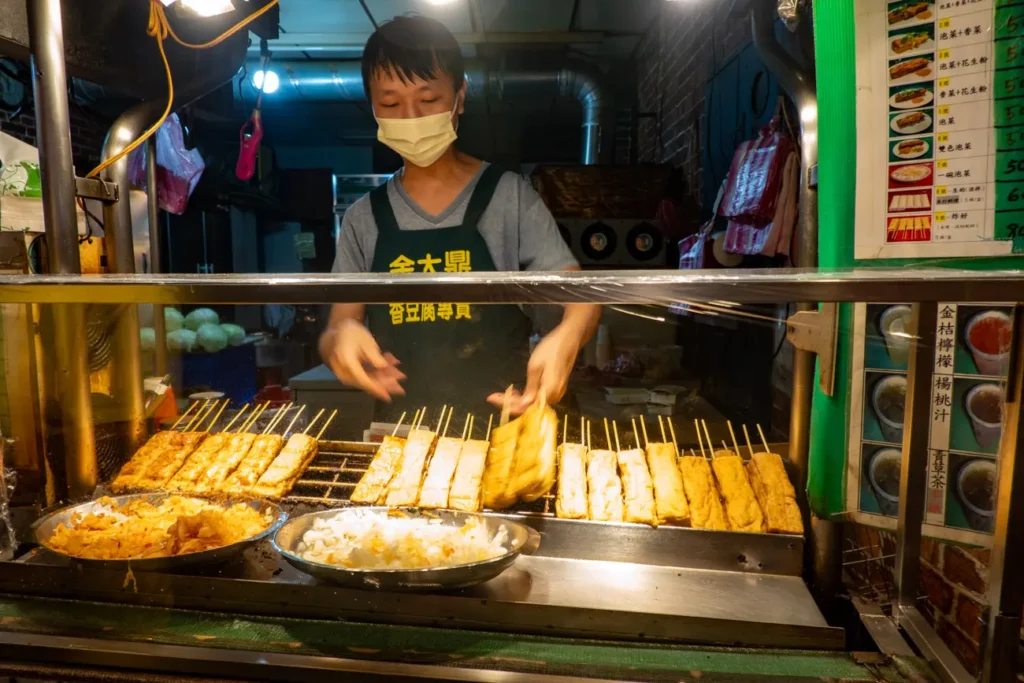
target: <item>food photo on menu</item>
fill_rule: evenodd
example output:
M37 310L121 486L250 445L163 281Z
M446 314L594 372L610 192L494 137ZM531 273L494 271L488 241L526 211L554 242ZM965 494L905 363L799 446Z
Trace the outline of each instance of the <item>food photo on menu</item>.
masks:
M935 49L934 30L934 23L925 23L914 26L889 31L889 57L898 57L920 52L929 52Z
M889 61L889 77L891 85L905 85L933 79L934 75L934 52L922 55Z
M865 374L865 405L863 425L863 440L882 445L887 444L899 447L903 442L904 419L904 410L906 401L907 379L905 374L889 373L867 370Z
M923 188L925 189L897 192L899 191L889 192L889 196L888 213L895 213L929 211L932 209L932 188Z
M992 458L975 457L951 452L949 458L949 469L950 477L946 495L946 507L945 522L946 526L990 533L993 529L995 506L995 494L998 472L997 462Z
M932 136L893 140L890 145L889 163L922 159L923 160L931 159L933 155L933 149Z
M859 507L862 512L896 517L898 513L901 466L901 451L899 447L885 446L865 443L862 447L860 495Z
M915 109L927 106L934 102L934 82L929 82L915 84L890 87L889 105L891 110L906 110Z
M891 135L902 136L927 134L933 132L934 121L932 109L922 109L924 110L902 111L893 112L889 114L889 124Z
M903 0L902 2L889 2L887 17L889 27L905 26L917 23L933 21L934 15L934 2L915 0Z

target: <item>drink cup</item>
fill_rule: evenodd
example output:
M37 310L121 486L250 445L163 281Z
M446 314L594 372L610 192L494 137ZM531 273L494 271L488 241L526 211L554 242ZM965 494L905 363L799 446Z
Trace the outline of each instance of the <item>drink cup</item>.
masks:
M982 449L988 450L997 447L1000 439L1002 422L1003 391L998 385L987 383L974 386L967 393L965 399L965 407L978 443Z
M885 442L902 444L905 402L906 398L906 377L899 375L890 375L883 378L876 383L872 395L872 406L878 420Z
M898 514L899 493L901 468L901 451L893 448L883 448L875 452L868 465L868 479L878 501L881 512L886 515L893 516Z
M970 528L980 531L991 531L994 517L997 469L994 461L979 459L967 461L958 472L956 493L964 508Z
M1000 311L989 310L980 312L970 319L965 329L965 342L981 375L1000 376L1006 373L1009 358L1011 321L1008 315Z
M901 366L907 364L911 339L909 332L912 313L911 308L906 305L895 305L884 310L881 315L879 325L890 359L896 364Z

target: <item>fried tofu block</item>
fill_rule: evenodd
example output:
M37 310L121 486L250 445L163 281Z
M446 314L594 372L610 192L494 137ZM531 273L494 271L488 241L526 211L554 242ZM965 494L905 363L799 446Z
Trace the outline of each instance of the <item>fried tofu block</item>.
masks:
M396 472L405 444L404 438L387 435L383 439L374 457L371 461L368 468L353 491L350 500L358 503L375 504L386 497L388 487Z
M556 515L561 518L574 519L586 519L588 514L587 483L586 469L587 449L582 444L564 443L558 449L558 478L556 504Z
M434 448L437 438L436 433L428 430L416 429L411 430L404 446L402 455L397 471L388 488L386 503L390 507L405 506L415 506L418 500L426 464Z
M690 507L691 525L695 528L718 530L729 530L730 526L726 518L722 503L715 485L714 478L708 461L702 457L684 456L678 461L688 503Z
M178 447L182 444L181 434L172 430L159 432L151 437L122 468L117 476L111 484L112 489L117 492L127 490L135 487L140 476L144 473L146 468L166 450Z
M481 511L482 483L490 446L489 442L482 440L467 440L463 445L449 492L448 503L448 509L470 512L476 512Z
M776 453L758 453L753 455L747 466L747 471L754 494L764 513L766 530L771 533L803 534L804 528L800 509L796 500L796 491L789 479L782 458Z
M460 457L464 441L460 438L443 437L438 439L434 452L427 467L427 472L422 485L418 501L419 507L440 509L448 506L449 494L452 482Z
M199 478L216 460L219 456L221 451L228 445L231 435L221 433L212 435L202 442L200 446L188 459L182 467L168 482L166 488L172 491L194 491L195 483Z
M183 432L181 436L181 446L163 452L157 459L150 463L136 483L137 487L146 490L154 490L161 489L181 468L190 456L208 436L208 432Z
M287 495L306 467L316 456L318 452L318 443L315 438L302 434L293 434L251 491L254 495L272 498L280 498Z
M765 529L763 513L757 502L741 457L729 451L716 452L711 464L719 486L719 491L725 504L726 515L732 530L755 533L763 533Z
M617 454L609 450L593 450L588 455L587 475L588 493L588 515L591 520L598 521L621 522L624 518L624 507L622 495L622 486L618 471Z
M622 480L624 503L624 519L628 522L648 524L656 526L657 522L653 486L651 478L643 452L638 449L618 451L617 458Z
M482 505L486 508L494 510L505 509L516 501L513 495L510 499L507 491L508 483L512 473L517 443L522 425L522 419L518 418L492 430L490 446L482 482Z
M535 403L525 411L521 418L523 424L517 441L511 474L506 491L506 498L531 502L550 492L555 484L557 464L558 419L553 409Z
M646 450L646 458L650 471L654 489L656 513L659 523L685 523L689 521L690 513L683 486L681 473L678 467L675 446L670 443L649 443Z
M250 450L238 467L220 486L219 490L225 493L238 494L244 494L257 484L258 480L281 451L285 442L282 436L271 434L257 436Z
M222 450L220 455L208 469L200 476L196 483L195 491L199 493L212 493L217 491L220 487L246 457L256 439L256 434L242 433L232 435L226 448Z

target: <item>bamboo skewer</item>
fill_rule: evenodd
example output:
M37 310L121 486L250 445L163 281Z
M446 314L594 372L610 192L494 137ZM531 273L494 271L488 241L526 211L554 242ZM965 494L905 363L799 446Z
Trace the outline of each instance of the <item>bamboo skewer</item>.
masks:
M679 449L673 423L671 419L666 420L668 423L673 445L678 456L679 453Z
M205 405L203 411L197 414L194 419L190 421L188 429L185 431L192 431L192 429L201 430L203 424L208 416L213 413L220 401L214 401L207 408Z
M224 433L228 433L231 428L237 420L243 416L248 410L249 404L245 404L236 414L228 424L224 428L222 431Z
M763 444L765 448L765 453L769 453L771 452L766 438L764 433L759 423L755 425L761 438Z
M604 430L605 428L607 447L610 451L612 446L611 434L609 430L608 422L608 418L603 418Z
M262 434L270 434L283 419L294 404L290 402L277 411L278 412L270 422Z
M710 453L712 460L714 457L713 442L710 436L710 433L707 426L706 421L702 419L701 421L704 431Z
M441 433L443 427L445 422L446 411L448 410L447 405L442 405L441 413L437 427L434 431L437 433Z
M562 443L563 445L567 442L567 437L568 415L565 415L563 422L563 426Z
M641 449L642 447L640 440L635 418L631 418L632 429L634 433L634 437L637 449Z
M391 436L394 437L397 433L401 426L405 418L407 413L403 411L398 422L395 426L392 432Z
M511 394L514 385L509 385L503 396L501 413L499 426L503 426L508 423L511 409Z
M700 427L698 419L694 419L695 428L702 457L708 458L705 452L702 436L700 431Z
M472 419L472 415L467 413L466 419L464 425L461 438L464 442L467 438L467 430L471 438L472 433L471 429Z
M586 420L581 414L581 436L580 434L581 441L581 445L586 446Z
M319 442L322 436L328 428L331 423L337 414L339 409L334 409L331 414L328 418L325 423L316 436L316 440Z
M592 422L587 420L587 449L588 451L592 450Z
M489 416L488 426L485 438L486 441L489 441L492 426L493 414Z
M621 446L619 441L619 437L617 429L617 425L613 419L612 423L612 427L615 439L616 451L617 452L621 450Z
M191 412L199 403L198 401L195 401L190 404L186 410L172 426L171 429L172 430L176 429L181 423Z
M269 407L270 403L269 401L264 403L255 414L251 416L250 421L246 425L243 431L247 431L254 426L258 420L266 411Z
M322 408L315 416L313 419L306 427L301 434L308 435L309 431L315 424L323 414L326 410Z
M659 415L658 418L660 430L661 431L662 443L666 443L669 441L666 437L666 433L665 429L664 422L661 415Z
M441 435L443 438L447 433L448 429L450 425L451 419L454 412L454 406L449 411L447 419L445 423L444 429Z
M298 410L284 431L283 436L287 436L287 435L291 430L297 420L304 410L306 406L302 405L304 406L300 406Z
M752 457L754 456L754 452L748 430L746 425L744 423L743 428L746 443L751 456Z
M736 454L742 457L742 453L739 445L737 441L736 437L731 421L727 420L727 426L729 431L735 448Z
M210 403L209 399L206 399L195 415L184 428L183 431L191 431L192 427L197 421L201 421L205 416L207 407Z
M229 404L231 400L226 399L212 419L208 425L207 431L212 431L215 425L223 412Z
M425 418L427 411L426 407L422 407L419 417L415 425L414 429L420 429Z
M644 418L640 416L639 421L644 440L644 448L646 449L649 443L648 435L646 429L646 423Z

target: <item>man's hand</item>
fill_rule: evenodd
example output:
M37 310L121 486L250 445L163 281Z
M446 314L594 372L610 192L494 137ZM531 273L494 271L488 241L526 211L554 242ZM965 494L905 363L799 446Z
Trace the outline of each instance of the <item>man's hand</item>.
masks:
M399 362L391 353L383 353L369 331L362 323L352 319L345 319L330 327L320 338L319 348L322 359L344 384L358 388L383 401L390 402L392 396L406 394L400 383L407 378L398 368Z
M547 404L558 402L565 394L572 369L581 346L581 334L572 327L563 323L557 327L538 344L530 358L527 368L527 382L525 390L521 395L516 391L511 392L509 398L511 415L519 415L543 395ZM492 405L501 408L505 399L505 393L494 393L487 399Z

